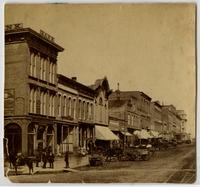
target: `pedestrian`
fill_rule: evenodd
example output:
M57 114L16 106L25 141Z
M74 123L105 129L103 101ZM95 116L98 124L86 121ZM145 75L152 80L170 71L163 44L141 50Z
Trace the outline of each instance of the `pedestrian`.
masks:
M47 159L47 155L46 151L43 151L42 158L43 164L43 168L46 168Z
M69 156L68 151L66 151L65 156L66 169L67 168L69 168Z
M54 168L54 155L51 150L50 153L48 155L48 159L50 166L50 168Z
M27 158L26 161L26 163L29 169L29 175L32 174L33 174L33 159L29 158Z
M17 159L17 153L14 152L10 152L9 156L10 162L10 168L14 167L13 168L15 169L15 173L17 176L17 161L18 157Z
M37 150L35 155L36 157L36 161L35 159L36 163L36 167L39 167L39 163L41 162L41 153L38 151Z

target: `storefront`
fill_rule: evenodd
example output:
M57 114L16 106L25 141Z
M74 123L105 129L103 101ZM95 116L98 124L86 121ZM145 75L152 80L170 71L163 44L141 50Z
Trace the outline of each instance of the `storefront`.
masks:
M96 139L95 143L97 147L101 147L107 149L112 145L112 141L118 141L120 140L118 136L117 136L106 126L95 125L95 139Z

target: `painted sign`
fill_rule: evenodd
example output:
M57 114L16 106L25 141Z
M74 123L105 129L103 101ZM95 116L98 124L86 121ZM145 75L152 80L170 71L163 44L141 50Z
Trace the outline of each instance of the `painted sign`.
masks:
M15 90L13 89L5 89L4 94L4 115L14 115L15 103Z

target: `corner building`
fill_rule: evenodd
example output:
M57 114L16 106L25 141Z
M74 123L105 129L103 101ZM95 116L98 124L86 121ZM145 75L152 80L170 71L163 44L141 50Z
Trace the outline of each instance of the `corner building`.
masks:
M4 124L5 132L5 136L8 140L8 147L10 152L21 152L27 155L34 155L35 150L44 148L50 145L53 149L55 153L56 131L56 111L57 83L57 60L58 52L62 52L64 49L54 42L54 38L42 31L38 33L29 28L23 28L22 24L15 24L13 25L7 25L5 29L5 95L4 99L5 103Z

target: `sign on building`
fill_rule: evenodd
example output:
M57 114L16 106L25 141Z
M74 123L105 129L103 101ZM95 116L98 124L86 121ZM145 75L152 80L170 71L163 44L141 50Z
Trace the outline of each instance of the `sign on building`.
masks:
M4 94L4 115L10 116L8 115L14 115L15 103L15 90L13 89L5 89Z

